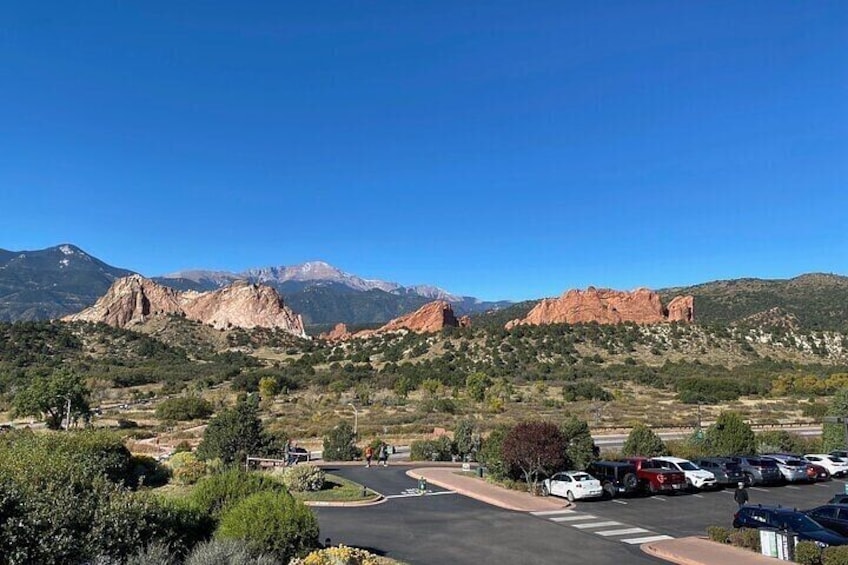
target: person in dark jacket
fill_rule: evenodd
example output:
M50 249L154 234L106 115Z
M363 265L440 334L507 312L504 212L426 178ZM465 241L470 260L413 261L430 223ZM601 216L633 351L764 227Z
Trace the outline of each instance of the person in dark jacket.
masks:
M734 499L740 508L749 501L749 495L744 483L739 481L738 487L734 494Z

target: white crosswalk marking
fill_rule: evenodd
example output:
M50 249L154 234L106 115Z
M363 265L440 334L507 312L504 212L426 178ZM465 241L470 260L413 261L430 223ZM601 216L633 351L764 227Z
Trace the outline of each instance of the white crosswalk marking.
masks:
M548 516L564 514L574 514L575 510L563 509L561 510L543 511L531 512L530 514L534 516Z
M624 524L614 521L602 521L600 522L583 523L577 524L571 524L575 528L580 529L599 528L613 526L619 526Z
M589 514L581 514L583 515L563 516L557 517L553 517L549 518L549 520L557 523L561 522L580 521L584 520L597 519L597 516Z
M657 535L653 536L634 538L619 540L628 544L634 545L638 544L639 545L656 541L664 540L669 539L673 539L673 537L666 535Z
M593 532L596 534L605 537L611 536L628 535L647 533L650 531L643 528L635 527L620 529L610 530Z

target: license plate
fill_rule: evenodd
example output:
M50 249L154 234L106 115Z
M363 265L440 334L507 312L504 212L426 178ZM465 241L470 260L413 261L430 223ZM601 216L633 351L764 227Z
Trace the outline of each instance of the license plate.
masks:
M675 489L679 489L683 486L679 484L674 484L671 486Z

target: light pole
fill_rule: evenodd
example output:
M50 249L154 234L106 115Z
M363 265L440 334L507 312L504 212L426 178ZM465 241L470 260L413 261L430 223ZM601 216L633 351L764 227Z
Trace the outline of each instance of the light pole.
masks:
M356 407L353 403L348 403L347 405L353 408L354 414L354 425L353 432L355 437L357 436L358 422L358 411Z

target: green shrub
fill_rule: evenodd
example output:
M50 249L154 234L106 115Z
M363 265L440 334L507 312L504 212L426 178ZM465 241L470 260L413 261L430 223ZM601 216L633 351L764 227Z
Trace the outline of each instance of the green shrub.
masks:
M133 455L130 462L131 470L131 478L130 485L137 486L158 487L166 484L170 477L169 469L161 464L153 458L149 456Z
M710 540L720 543L725 544L729 543L732 531L724 527L718 526L709 526L707 529L707 535Z
M109 480L118 483L131 483L131 455L118 436L108 431L92 430L61 432L35 433L29 430L16 431L0 434L0 471L26 484L35 486L52 481L67 482L84 487L98 477L105 475Z
M356 438L352 428L348 422L343 421L327 433L323 439L323 451L322 456L325 461L352 461L360 455L360 451L355 444Z
M746 528L741 528L731 533L730 540L731 544L737 547L751 550L760 553L760 543L759 530Z
M822 550L812 541L799 541L795 547L794 561L801 565L821 565Z
M323 470L313 465L295 465L284 470L282 477L283 484L292 492L312 492L322 490L325 480L325 474Z
M184 565L207 565L211 564L232 565L278 565L279 561L274 557L264 554L255 555L248 547L247 543L241 540L223 539L213 539L196 546L186 558Z
M507 435L509 428L505 426L499 426L492 431L489 436L483 439L478 458L481 464L485 466L486 471L495 479L501 479L506 477L508 470L503 462L502 451L503 439Z
M175 480L180 484L187 485L194 484L206 475L206 463L198 459L194 453L188 452L179 452L170 457L168 464L172 471Z
M453 450L452 442L446 435L433 440L419 440L411 442L410 451L410 460L417 461L450 461Z
M186 397L178 397L166 399L157 406L155 413L156 417L161 420L167 420L184 421L207 418L213 413L213 407L207 400L194 396L188 396Z
M190 500L202 511L213 517L219 517L227 507L253 494L266 491L285 492L285 488L283 484L265 475L257 473L251 473L238 469L231 469L221 473L205 477L198 482L190 496Z
M848 546L833 546L825 549L822 554L822 565L848 565Z
M622 451L626 456L644 456L648 457L668 455L668 449L660 437L648 427L642 424L638 424L633 427L624 444Z
M319 528L316 518L304 504L285 492L258 492L235 504L223 514L215 538L224 539L236 539L245 541L249 550L255 553L266 553L274 555L285 563L296 557L301 557L318 547Z

